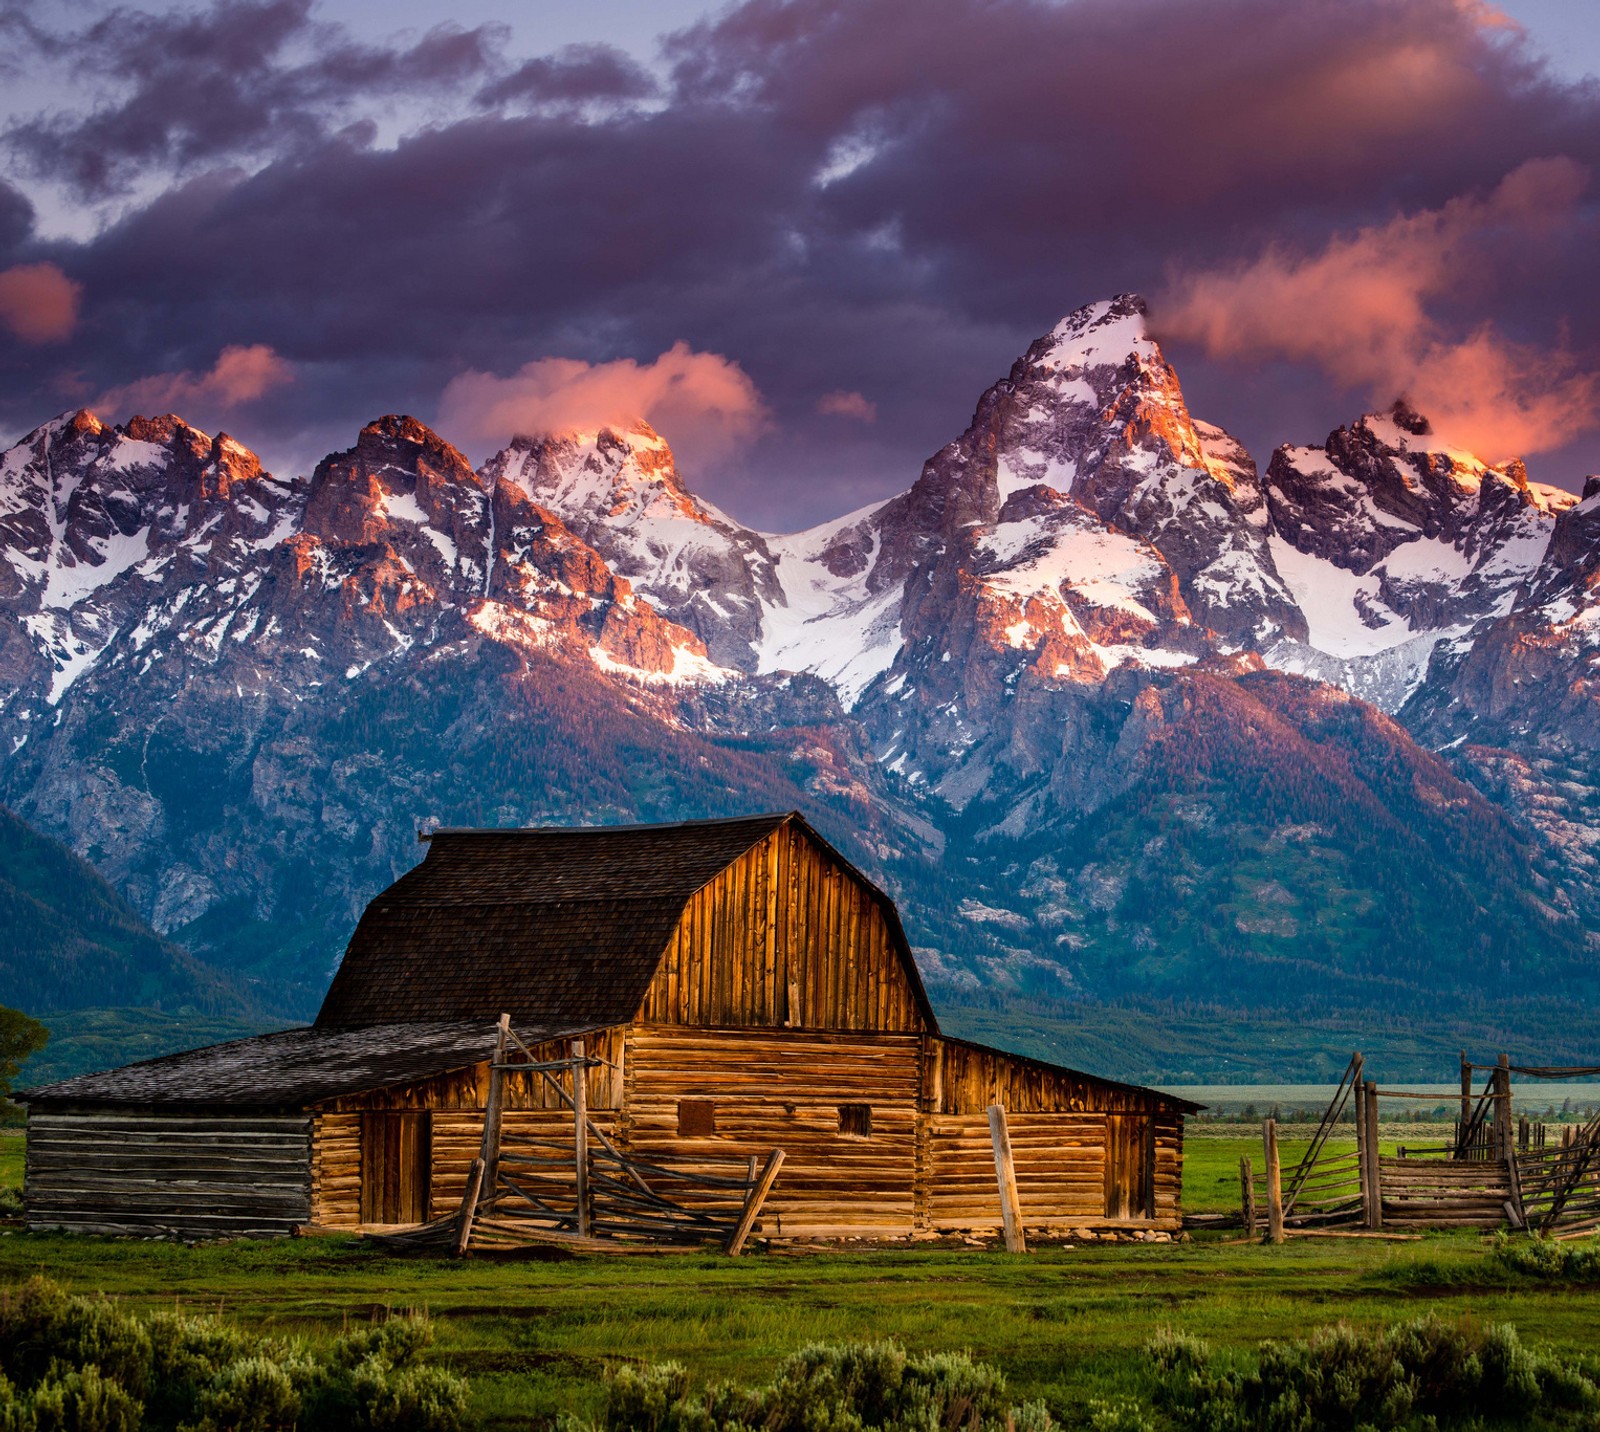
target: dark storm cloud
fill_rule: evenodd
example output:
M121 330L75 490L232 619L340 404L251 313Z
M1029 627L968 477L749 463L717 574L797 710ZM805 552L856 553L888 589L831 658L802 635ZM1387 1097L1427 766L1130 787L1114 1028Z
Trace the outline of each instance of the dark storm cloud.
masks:
M502 26L440 26L405 48L383 48L354 44L340 30L313 22L311 0L225 0L208 12L152 14L120 8L79 31L56 33L31 24L24 40L39 57L116 90L116 95L86 114L50 114L15 126L8 136L13 152L35 172L65 182L89 198L119 191L149 165L184 169L204 162L276 152L322 138L352 107L379 96L455 87L484 74L505 34Z
M509 376L542 357L649 363L679 342L737 364L757 385L773 419L756 448L712 486L739 514L770 522L819 517L908 483L924 455L962 428L978 393L1066 309L1119 290L1165 291L1172 277L1258 262L1265 251L1317 255L1336 237L1484 198L1527 161L1563 158L1575 174L1600 170L1600 95L1551 80L1512 32L1449 0L1075 0L1067 5L1021 0L756 0L669 40L660 87L623 56L595 45L500 64L477 32L436 32L413 47L361 51L336 35L311 59L274 35L316 23L302 4L223 5L194 23L194 45L169 51L168 89L190 70L222 87L221 119L145 84L121 107L40 131L73 139L56 155L35 145L33 159L78 177L92 125L106 126L114 162L187 164L196 171L88 242L36 248L84 286L79 330L54 374L1 349L6 415L15 425L44 416L73 382L101 392L156 374L208 373L225 347L263 345L298 374L229 423L239 436L307 459L372 413L409 407L430 418L448 381L465 372ZM1512 255L1441 294L1430 322L1463 336L1487 322L1522 346L1567 342L1576 368L1600 366L1591 190L1564 210L1527 263ZM1310 356L1279 370L1271 353L1229 352L1245 376L1189 346L1176 355L1205 416L1240 427L1253 447L1317 437L1368 395L1337 391ZM349 123L412 69L485 111L419 128L389 148ZM843 424L820 399L857 393L878 421ZM274 157L246 171L203 166L270 143ZM136 38L158 22L120 11L118 23Z

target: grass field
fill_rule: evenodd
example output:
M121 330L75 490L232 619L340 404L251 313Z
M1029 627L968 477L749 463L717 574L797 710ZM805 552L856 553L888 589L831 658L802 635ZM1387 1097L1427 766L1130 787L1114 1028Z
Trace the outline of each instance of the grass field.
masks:
M318 1337L392 1309L426 1308L436 1321L436 1358L471 1379L477 1424L491 1429L545 1425L556 1412L597 1406L604 1369L623 1360L679 1359L702 1377L757 1379L804 1342L894 1336L913 1349L961 1348L1002 1367L1016 1396L1045 1398L1066 1425L1081 1425L1087 1398L1145 1390L1141 1346L1161 1326L1179 1327L1230 1347L1297 1334L1339 1319L1379 1325L1421 1313L1514 1322L1526 1338L1574 1353L1593 1349L1593 1290L1539 1286L1505 1274L1480 1236L1444 1234L1419 1243L1301 1239L1276 1249L1204 1237L1188 1244L1048 1248L1023 1259L976 1249L749 1256L738 1261L702 1254L455 1262L391 1258L352 1238L199 1246L10 1233L0 1238L0 1290L41 1271L83 1292L99 1290L142 1307L182 1305L225 1312L255 1327ZM1210 1138L1189 1144L1188 1204L1197 1211L1236 1203L1238 1157L1257 1150L1257 1140ZM0 1180L19 1173L18 1140L0 1139Z

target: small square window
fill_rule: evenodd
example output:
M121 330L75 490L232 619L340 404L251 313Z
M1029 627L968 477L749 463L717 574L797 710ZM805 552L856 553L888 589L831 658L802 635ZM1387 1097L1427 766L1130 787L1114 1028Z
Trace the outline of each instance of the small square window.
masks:
M858 1137L870 1137L872 1130L872 1110L870 1105L862 1104L848 1104L839 1106L839 1132L844 1135Z
M715 1101L702 1099L681 1099L677 1104L678 1134L682 1137L710 1137L716 1135Z

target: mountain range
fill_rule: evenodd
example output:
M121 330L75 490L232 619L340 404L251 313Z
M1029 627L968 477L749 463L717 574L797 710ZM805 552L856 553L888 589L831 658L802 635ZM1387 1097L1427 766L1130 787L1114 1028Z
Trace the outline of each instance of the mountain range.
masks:
M110 426L86 411L53 418L0 456L0 800L90 861L153 928L276 1017L313 1010L362 904L417 859L419 828L666 818L798 807L898 897L929 983L948 1005L1020 1010L1138 1003L1264 1012L1454 1010L1548 1031L1550 1008L1588 1007L1600 968L1600 782L1595 664L1600 637L1600 481L1575 496L1446 445L1403 401L1259 465L1227 432L1194 417L1134 295L1071 313L980 397L969 425L897 496L795 535L754 532L691 491L664 440L643 422L518 438L479 468L415 418L381 417L305 477L271 475L245 446L167 415Z

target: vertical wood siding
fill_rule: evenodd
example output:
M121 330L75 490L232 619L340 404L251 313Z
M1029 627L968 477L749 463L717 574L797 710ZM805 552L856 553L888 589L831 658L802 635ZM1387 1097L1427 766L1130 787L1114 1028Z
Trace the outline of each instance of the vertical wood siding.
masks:
M923 1020L882 905L865 884L797 828L785 825L740 858L691 898L642 1005L640 1018L643 1023L916 1032Z
M311 1205L311 1119L304 1115L159 1115L114 1111L72 1113L51 1111L29 1115L25 1181L26 1218L29 1228L188 1238L285 1235L309 1220Z

